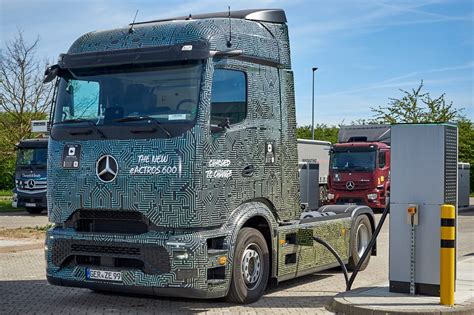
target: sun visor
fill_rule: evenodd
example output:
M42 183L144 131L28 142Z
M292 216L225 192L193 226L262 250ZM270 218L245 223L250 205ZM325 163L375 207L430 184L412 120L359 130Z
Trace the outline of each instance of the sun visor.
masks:
M61 55L58 64L61 69L75 69L101 67L124 65L130 65L177 61L196 60L203 60L209 58L211 55L209 42L205 41L196 41L185 43L168 46L152 47L131 49L113 50L89 53L73 54L65 54Z

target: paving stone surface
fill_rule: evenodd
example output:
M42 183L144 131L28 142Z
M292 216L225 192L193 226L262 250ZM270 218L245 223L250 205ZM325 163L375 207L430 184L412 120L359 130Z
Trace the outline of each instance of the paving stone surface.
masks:
M112 314L175 313L219 313L228 314L232 313L251 314L261 313L268 314L326 314L330 313L326 308L336 294L345 290L344 276L338 268L283 282L275 288L270 288L259 301L250 305L233 305L220 300L200 300L173 298L149 297L98 293L85 289L52 286L47 284L44 273L45 266L42 248L11 253L0 253L0 314L8 313L71 314ZM355 281L353 288L366 287L388 281L388 217L378 240L378 256L372 257L368 268L359 274ZM474 255L474 211L459 215L459 257L466 257Z
M0 213L0 229L10 229L24 227L30 227L43 226L49 223L46 211L44 211L40 214L32 215L25 211L11 212Z

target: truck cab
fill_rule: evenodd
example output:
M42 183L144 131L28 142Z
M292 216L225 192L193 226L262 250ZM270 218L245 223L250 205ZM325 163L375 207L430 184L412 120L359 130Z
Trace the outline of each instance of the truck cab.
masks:
M388 203L388 192L390 188L389 176L390 174L390 148L387 144L380 142L351 142L349 143L342 143L334 145L331 150L329 172L329 201L333 204L349 204L366 205L375 209L384 209Z
M37 139L28 139L20 141L17 145L17 156L15 168L15 187L13 191L13 198L12 207L25 208L31 214L37 214L46 209L47 205L46 199L47 185L47 154L48 138L39 138Z

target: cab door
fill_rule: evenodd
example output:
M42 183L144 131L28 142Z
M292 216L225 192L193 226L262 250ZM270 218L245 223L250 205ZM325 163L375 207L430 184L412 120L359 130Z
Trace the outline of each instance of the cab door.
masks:
M247 93L247 76L246 71L224 65L222 68L215 68L212 81L210 103L210 133L208 142L209 147L204 149L204 175L206 206L215 208L210 213L219 213L222 219L240 204L252 197L254 176L257 170L254 152L254 132L251 122L247 117L248 112Z

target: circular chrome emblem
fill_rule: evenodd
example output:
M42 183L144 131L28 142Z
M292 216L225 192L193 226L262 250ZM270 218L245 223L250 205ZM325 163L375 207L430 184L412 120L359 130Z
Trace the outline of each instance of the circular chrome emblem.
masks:
M33 180L28 180L27 184L30 189L34 188L35 184L35 181Z
M352 181L348 181L346 184L346 188L349 190L353 190L355 186L355 183Z
M109 155L105 155L101 157L97 160L96 167L96 174L101 181L106 182L110 182L114 180L116 178L118 170L118 164L116 160L113 156Z

